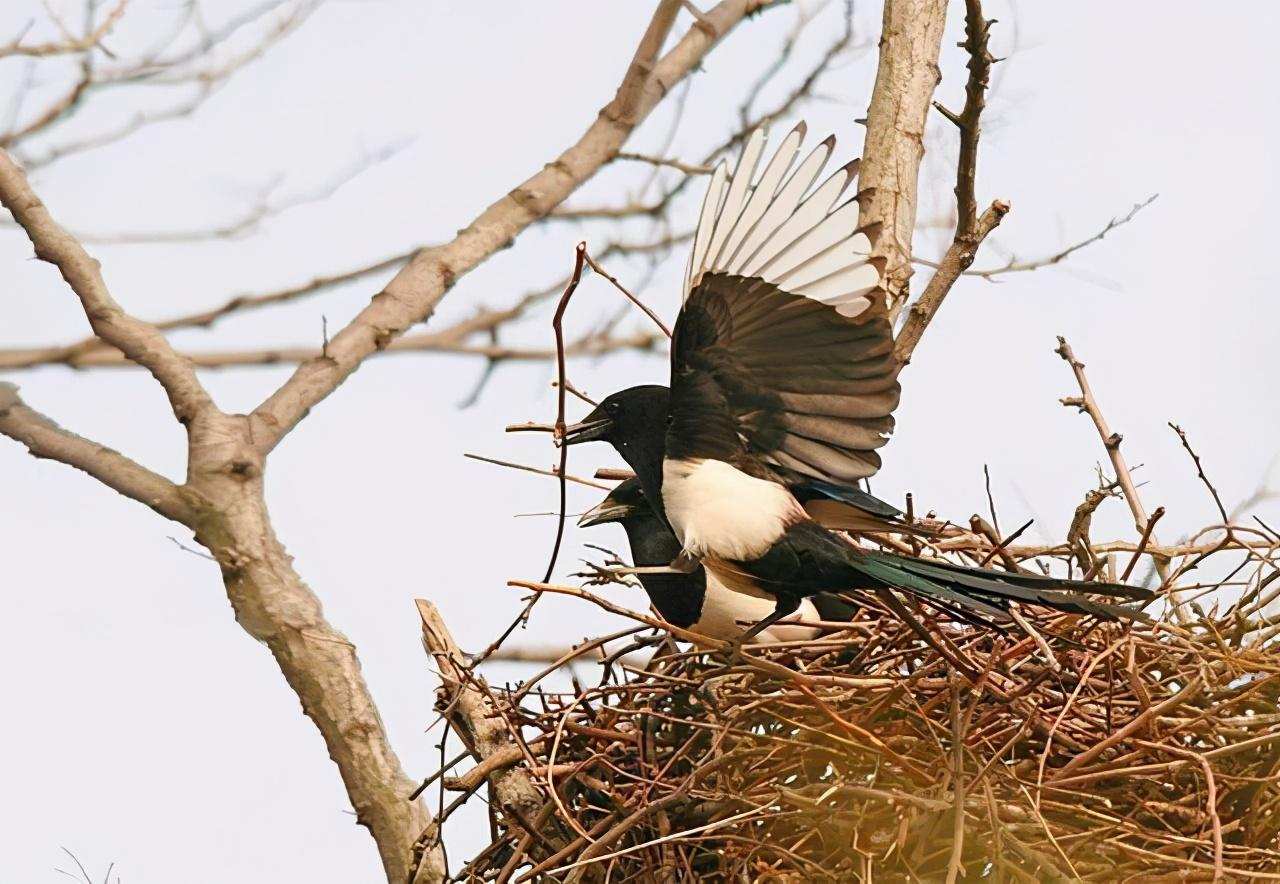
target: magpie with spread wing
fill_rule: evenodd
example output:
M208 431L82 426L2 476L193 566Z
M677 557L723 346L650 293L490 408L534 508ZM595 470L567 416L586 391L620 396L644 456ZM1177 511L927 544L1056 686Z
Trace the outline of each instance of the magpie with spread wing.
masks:
M769 615L775 606L771 596L761 593L753 596L731 590L700 566L688 573L641 573L637 576L655 609L669 623L712 638L730 641L740 640L748 627ZM639 566L659 566L669 564L681 552L681 545L665 522L645 498L638 479L630 479L617 486L597 505L583 514L578 524L583 527L614 523L620 524L627 535L634 563ZM847 621L855 614L856 607L832 594L823 593L802 600L794 616L761 631L755 638L758 642L806 641L817 637L820 631L818 627L790 621Z
M744 640L797 610L802 600L818 593L857 589L905 591L945 609L1005 621L1012 600L1111 618L1141 616L1128 608L1089 599L1082 592L1143 601L1152 597L1143 589L973 568L861 549L814 521L797 494L803 489L846 489L877 471L899 398L898 370L882 284L883 262L872 255L877 228L858 226L858 196L841 200L856 179L856 159L813 187L835 147L831 137L797 162L805 131L803 124L791 131L757 175L766 148L764 131L753 132L731 177L723 163L714 171L702 209L685 280L685 296L672 339L670 388L642 386L615 393L565 434L565 445L600 439L610 441L635 471L643 490L681 544L671 568L688 570L699 563L729 590L773 597L775 608L749 631Z

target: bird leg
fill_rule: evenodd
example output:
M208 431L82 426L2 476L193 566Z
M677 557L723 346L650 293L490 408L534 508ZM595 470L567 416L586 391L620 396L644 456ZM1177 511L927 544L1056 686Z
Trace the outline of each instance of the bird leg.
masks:
M599 575L607 574L615 578L627 575L685 575L693 573L701 564L700 558L682 550L678 556L668 565L601 568L595 568Z
M782 619L794 613L800 606L801 596L781 595L775 597L775 608L771 613L748 629L740 636L730 643L729 659L732 666L741 661L743 646L752 640L763 631Z

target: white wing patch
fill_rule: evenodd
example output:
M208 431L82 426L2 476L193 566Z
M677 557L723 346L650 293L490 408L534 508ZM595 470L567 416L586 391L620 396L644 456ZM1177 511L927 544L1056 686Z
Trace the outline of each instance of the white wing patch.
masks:
M835 149L834 136L824 140L796 166L806 129L803 122L789 132L757 178L767 141L764 129L757 129L748 139L732 176L723 162L714 171L704 199L685 280L685 298L708 271L762 278L785 291L833 305L842 315L855 316L871 304L871 293L882 283L880 270L870 259L873 242L868 230L859 229L857 198L840 201L857 179L858 160L848 163L810 190Z

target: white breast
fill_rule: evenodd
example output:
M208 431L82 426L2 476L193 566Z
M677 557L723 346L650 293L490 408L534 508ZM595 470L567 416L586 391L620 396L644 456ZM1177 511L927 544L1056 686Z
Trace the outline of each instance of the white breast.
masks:
M774 601L770 598L760 598L739 593L726 587L708 573L704 600L700 617L689 629L709 637L729 641L734 640L755 623L763 619L774 610ZM767 643L811 640L821 633L818 627L798 625L795 621L816 621L821 619L811 600L804 599L796 613L764 630L753 639L754 643Z
M781 537L788 525L807 517L789 490L780 484L752 477L726 462L712 459L667 460L663 464L663 504L670 523L685 551L694 556L710 556L731 560L750 560L761 556Z

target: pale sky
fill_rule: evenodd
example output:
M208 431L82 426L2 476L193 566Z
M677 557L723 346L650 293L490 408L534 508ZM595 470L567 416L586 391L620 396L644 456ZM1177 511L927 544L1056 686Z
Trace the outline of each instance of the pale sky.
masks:
M1105 453L1090 422L1056 402L1076 391L1068 368L1052 353L1057 333L1068 336L1144 485L1147 507L1166 506L1161 535L1172 538L1210 521L1215 510L1167 421L1184 426L1229 505L1251 493L1280 449L1280 408L1268 382L1280 319L1271 217L1277 198L1273 4L1009 4L991 2L998 68L980 159L979 200L1008 199L1014 208L976 265L1042 256L1091 235L1150 195L1161 196L1131 222L1053 269L958 284L906 373L897 430L873 490L960 521L985 506L982 467L989 464L1002 523L1059 539ZM0 767L0 883L57 881L69 847L100 880L110 862L126 884L247 881L376 881L382 876L372 842L354 823L336 771L268 654L235 624L215 565L175 546L190 534L75 472L0 439L0 537L8 633L0 649L6 712ZM117 299L140 317L161 317L344 269L418 243L442 240L575 139L613 93L652 4L505 3L333 2L191 116L34 175L33 184L62 222L92 233L191 228L230 220L276 175L285 194L309 192L366 154L403 143L404 149L323 201L286 212L245 237L201 245L93 245ZM473 409L457 409L482 366L463 357L404 355L370 361L272 454L267 488L277 531L333 621L359 648L366 676L410 777L432 773L438 732L425 736L435 684L420 648L413 596L435 600L464 648L483 647L519 608L506 579L541 577L554 527L550 518L512 518L554 506L552 481L463 460L467 450L548 467L554 456L546 439L503 435L504 423L552 415L549 366L503 366ZM177 479L183 474L183 439L156 385L140 371L76 372L55 368L10 375L34 408ZM733 33L696 78L671 155L694 162L732 126L741 95L795 19L796 5L769 12ZM0 229L0 347L71 341L87 331L76 300L18 232ZM452 290L432 324L508 303L564 273L578 238L603 244L612 228L553 225L531 232ZM378 279L175 338L189 349L320 342L322 315L336 329L379 289ZM859 4L857 20L869 49L830 74L802 115L815 135L836 132L842 157L856 155L873 72L878 4ZM616 625L584 603L544 599L518 644L566 644ZM573 366L574 381L592 394L663 378L663 358L627 355ZM288 375L274 368L204 374L225 410L250 409ZM922 220L949 209L955 132L934 119ZM839 27L834 7L813 28L765 105L788 89ZM646 170L612 168L572 200L579 205L622 201ZM594 278L580 291L572 320L579 330L618 308L617 294ZM643 296L670 318L682 253L660 268ZM1123 503L1108 501L1095 519L1094 539L1133 535ZM485 836L474 814L448 832L455 869ZM941 98L959 106L964 63L948 34ZM570 532L560 576L573 570L584 540L619 546L620 531ZM133 112L128 97L67 123L66 136ZM43 12L35 0L0 11L0 43ZM549 314L541 310L511 333L512 342L550 343ZM658 111L632 145L656 150L671 119L671 107ZM173 14L170 0L136 0L125 21ZM607 451L573 451L575 472L616 463ZM22 76L20 62L0 62L1 100ZM678 230L692 223L693 200L678 202L671 220ZM643 265L619 260L612 271L638 282ZM593 504L596 492L572 489L571 508ZM917 239L920 253L937 256L937 233ZM493 666L491 679L518 679L519 667ZM638 594L612 588L620 601L642 608Z

